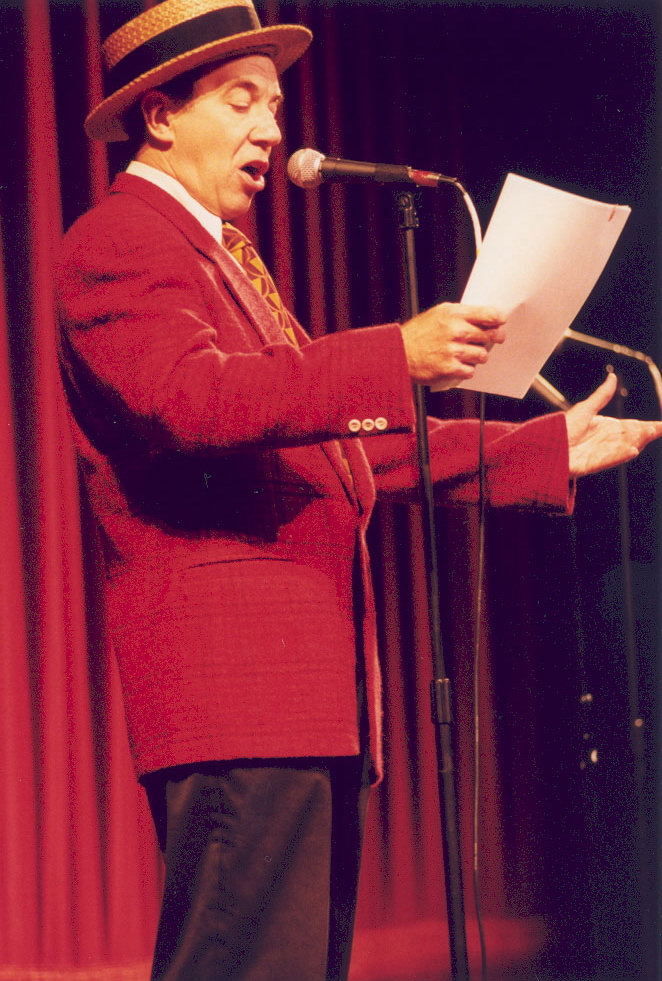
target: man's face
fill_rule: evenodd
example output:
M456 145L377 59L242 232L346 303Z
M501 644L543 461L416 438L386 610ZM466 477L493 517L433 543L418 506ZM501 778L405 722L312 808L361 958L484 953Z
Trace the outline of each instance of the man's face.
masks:
M180 181L190 194L212 213L230 221L248 212L256 192L263 189L272 148L280 142L281 134L276 118L282 95L275 67L270 58L263 55L249 55L222 64L196 82L192 98L178 108L171 108L168 114L171 141L163 159L164 169Z

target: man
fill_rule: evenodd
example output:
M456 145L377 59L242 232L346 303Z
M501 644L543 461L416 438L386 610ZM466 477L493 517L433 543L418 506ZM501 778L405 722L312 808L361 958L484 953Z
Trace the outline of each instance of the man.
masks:
M152 977L157 980L316 981L347 977L367 787L381 772L379 674L365 533L376 494L404 495L418 483L411 381L454 386L487 359L491 345L504 342L503 318L497 311L445 303L407 322L333 334L313 342L281 304L252 250L227 223L246 214L264 182L272 149L279 141L280 72L305 51L310 33L298 26L260 27L250 0L166 0L121 28L104 44L112 91L86 122L91 137L109 140L139 134L137 157L103 203L76 223L65 238L58 277L63 375L79 457L105 549L107 614L122 678L130 740L138 774L147 789L166 863L165 891ZM613 392L611 381L570 412L516 426L496 424L487 429L487 492L492 504L530 504L564 511L571 505L571 478L632 457L662 426L596 417ZM430 421L433 474L446 501L468 502L476 497L476 423ZM252 267L247 274L229 249Z

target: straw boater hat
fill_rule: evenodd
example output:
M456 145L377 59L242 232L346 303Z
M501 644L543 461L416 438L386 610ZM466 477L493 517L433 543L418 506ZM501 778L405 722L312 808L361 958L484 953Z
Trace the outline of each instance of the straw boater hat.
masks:
M110 35L101 47L107 75L107 96L88 116L84 127L90 138L107 141L125 140L128 136L123 127L122 116L146 91L170 80L184 72L209 62L254 51L269 55L280 73L303 54L312 39L311 31L301 25L279 25L261 28L252 0L163 0L127 23Z

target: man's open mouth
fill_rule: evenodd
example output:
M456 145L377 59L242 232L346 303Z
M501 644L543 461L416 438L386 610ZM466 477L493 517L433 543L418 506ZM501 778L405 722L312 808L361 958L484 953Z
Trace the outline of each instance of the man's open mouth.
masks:
M265 161L254 161L246 164L240 169L255 181L264 185L264 176L268 169L269 164Z

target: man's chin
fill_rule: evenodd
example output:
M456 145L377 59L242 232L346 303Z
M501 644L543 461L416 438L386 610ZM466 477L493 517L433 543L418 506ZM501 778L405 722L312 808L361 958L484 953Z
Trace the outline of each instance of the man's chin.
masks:
M255 193L248 195L243 195L237 200L230 202L224 202L220 207L222 220L227 221L232 221L240 218L244 216L250 211L254 199Z
M251 209L251 205L254 203L252 197L251 200L245 202L242 206L234 205L223 208L223 212L220 218L224 221L234 221L238 218L243 218Z

